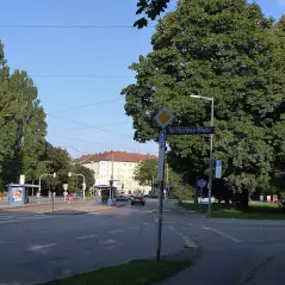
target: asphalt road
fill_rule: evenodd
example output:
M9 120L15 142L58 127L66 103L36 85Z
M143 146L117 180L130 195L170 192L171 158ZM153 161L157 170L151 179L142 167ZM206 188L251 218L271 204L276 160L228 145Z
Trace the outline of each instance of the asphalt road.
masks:
M62 216L56 217L37 214L24 215L16 212L8 213L0 212L0 285L26 285L59 278L105 266L117 264L138 258L146 258L155 256L157 241L157 214L149 211L157 207L157 201L149 200L145 207L139 206L128 206L108 212L75 216ZM185 247L201 246L203 250L202 256L194 266L161 284L167 285L187 284L204 285L239 285L243 284L258 285L284 284L281 267L284 263L285 241L285 221L266 221L219 219L206 219L192 212L188 212L168 203L163 214L163 253L175 252Z
M269 221L247 220L221 219L207 219L196 214L169 206L170 211L164 212L164 228L168 227L181 236L189 243L195 243L203 248L203 254L196 264L190 268L174 277L162 283L164 285L187 285L191 284L200 285L219 285L223 284L228 285L280 285L285 283L283 276L283 272L281 268L285 262L285 221Z
M154 222L153 216L149 211L157 206L155 201L149 201L145 207L139 206L128 206L104 213L73 216L47 216L36 214L22 217L20 213L0 213L0 219L8 222L0 224L0 285L26 285L55 279L105 266L122 263L133 259L153 257L156 251L157 239L157 226ZM164 227L163 254L179 250L184 247L185 241L170 228ZM9 222L12 215L17 215L16 222Z

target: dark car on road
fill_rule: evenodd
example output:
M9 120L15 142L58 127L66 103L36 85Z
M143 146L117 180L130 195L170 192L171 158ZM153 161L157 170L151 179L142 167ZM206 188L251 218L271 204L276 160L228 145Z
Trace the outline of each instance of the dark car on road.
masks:
M130 196L129 199L130 206L131 205L139 204L143 206L145 205L145 201L144 197L140 196Z

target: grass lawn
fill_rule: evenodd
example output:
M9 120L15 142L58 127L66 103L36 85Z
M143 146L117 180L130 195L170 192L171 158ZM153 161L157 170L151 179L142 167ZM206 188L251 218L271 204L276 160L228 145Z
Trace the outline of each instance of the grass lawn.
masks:
M135 260L128 263L117 266L103 268L92 272L76 275L65 279L53 281L41 285L150 285L163 280L190 266L192 261L188 260L162 260L158 262L155 260Z
M258 219L262 220L269 219L267 220L285 219L285 213L282 212L280 208L278 208L277 204L270 204L264 203L254 202L250 204L248 211L243 212L238 210L234 209L232 205L222 204L212 204L212 217L227 218L250 219ZM186 209L195 211L202 214L207 214L208 205L196 205L193 203L183 203L182 206Z

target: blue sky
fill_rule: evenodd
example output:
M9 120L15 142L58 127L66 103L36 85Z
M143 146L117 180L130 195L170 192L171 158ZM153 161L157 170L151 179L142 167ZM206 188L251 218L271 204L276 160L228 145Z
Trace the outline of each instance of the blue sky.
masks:
M138 144L132 140L133 135L132 120L125 115L124 106L124 99L120 94L121 89L133 82L132 72L128 70L128 66L137 59L140 54L146 54L151 50L150 38L155 29L150 28L139 31L131 28L87 29L59 29L5 28L1 25L96 25L104 26L117 25L131 26L136 19L136 0L37 0L0 0L1 9L0 27L0 40L4 43L6 57L11 68L27 70L38 88L39 96L47 113L48 131L48 140L55 145L64 147L75 157L85 154L108 150L120 150L145 153L157 153L157 147L156 143ZM285 0L258 0L266 16L271 15L278 19L285 11ZM79 76L74 78L58 77L42 77L49 74L56 75L80 75L84 74L96 76L92 78ZM64 110L79 106L87 106L71 110ZM173 0L170 9L175 6Z

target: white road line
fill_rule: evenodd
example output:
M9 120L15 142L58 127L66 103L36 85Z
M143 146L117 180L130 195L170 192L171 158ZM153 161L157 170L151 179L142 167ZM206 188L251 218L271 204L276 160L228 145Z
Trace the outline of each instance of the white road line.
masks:
M197 248L197 245L193 242L192 242L190 238L181 232L177 231L175 228L170 225L168 227L177 234L181 236L186 246L190 248Z
M169 225L168 224L169 229L171 229L173 231L177 232L175 228L173 226Z
M202 229L210 231L225 238L237 243L242 243L243 241L231 236L220 231L212 228L206 227L203 226Z
M50 244L40 245L32 246L25 250L30 251L37 251L47 248L52 247L57 245L57 243L48 243Z
M123 230L117 229L119 230L115 230L109 231L109 233L114 234L119 233L125 231Z
M98 237L98 235L96 234L92 234L88 235L82 236L75 238L78 240L84 240Z

